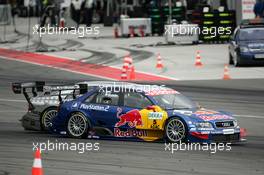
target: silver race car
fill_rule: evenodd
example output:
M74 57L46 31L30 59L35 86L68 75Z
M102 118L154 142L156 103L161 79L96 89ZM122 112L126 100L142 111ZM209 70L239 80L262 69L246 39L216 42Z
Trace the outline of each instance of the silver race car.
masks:
M74 85L59 85L45 86L45 82L37 81L39 82L21 83L12 83L12 89L15 94L20 94L22 93L25 97L28 103L28 112L24 115L20 121L25 130L30 130L45 131L50 127L52 118L57 115L57 110L60 104L65 101L70 101L92 89L96 86L100 86L103 82L96 81L88 82L81 82Z

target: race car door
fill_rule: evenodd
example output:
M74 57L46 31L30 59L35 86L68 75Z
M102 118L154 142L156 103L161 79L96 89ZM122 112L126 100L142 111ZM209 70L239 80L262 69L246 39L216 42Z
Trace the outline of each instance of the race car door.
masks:
M143 123L142 117L140 113L140 110L147 107L152 105L152 103L147 97L140 93L134 92L124 92L122 98L123 96L123 106L119 112L118 115L119 120L116 124L115 127L120 127L126 129L134 128L138 125L142 125Z
M94 122L96 127L103 127L107 128L112 129L117 119L117 110L119 106L120 102L120 93L108 91L103 91L105 92L98 92L86 99L85 104L90 107L87 108L88 112L91 116Z

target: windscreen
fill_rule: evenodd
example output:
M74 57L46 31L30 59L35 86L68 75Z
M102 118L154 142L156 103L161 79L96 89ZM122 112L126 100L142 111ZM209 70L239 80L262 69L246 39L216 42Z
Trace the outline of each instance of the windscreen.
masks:
M264 40L264 28L247 28L249 29L244 29L240 30L239 35L239 39L243 41L250 40Z
M176 94L164 94L153 96L153 97L159 105L163 108L167 110L172 109L191 109L196 108L198 107L196 103L190 100L183 95L178 93L174 93Z

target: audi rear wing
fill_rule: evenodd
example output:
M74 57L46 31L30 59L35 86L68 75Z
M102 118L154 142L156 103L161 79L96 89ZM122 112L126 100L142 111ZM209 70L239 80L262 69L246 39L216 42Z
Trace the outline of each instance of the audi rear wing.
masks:
M21 83L15 82L17 83L12 83L12 89L15 94L20 94L27 90L27 89L31 89L34 96L36 96L36 93L39 92L43 92L43 89L45 85L45 82L41 81L37 81L35 82L31 82Z
M71 95L73 96L73 99L76 99L76 91L79 91L79 95L84 94L88 92L88 84L79 84L77 85L56 85L44 86L44 88L43 89L45 93L50 92L50 93L53 92L58 92L58 95L57 93L59 100L60 104L64 103L63 102L62 95ZM62 93L63 91L63 94Z
M38 92L43 92L45 84L45 82L41 81L38 81L34 82L30 82L20 83L18 82L12 83L12 89L15 94L22 94L22 92L25 97L27 101L32 108L34 108L34 107L30 100L30 96L29 94L30 92L26 90L30 89L32 94L33 94L33 97L36 97L38 94Z

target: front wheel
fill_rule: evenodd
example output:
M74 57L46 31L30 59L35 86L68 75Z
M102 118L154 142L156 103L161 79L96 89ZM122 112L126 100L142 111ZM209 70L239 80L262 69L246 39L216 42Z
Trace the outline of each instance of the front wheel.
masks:
M87 137L89 126L87 119L82 113L75 113L71 115L68 121L67 128L67 132L70 137L77 138L83 138Z
M186 138L187 129L183 121L178 118L174 117L176 118L173 118L169 119L165 126L165 137L167 140L167 141L175 143L176 142L184 142Z

